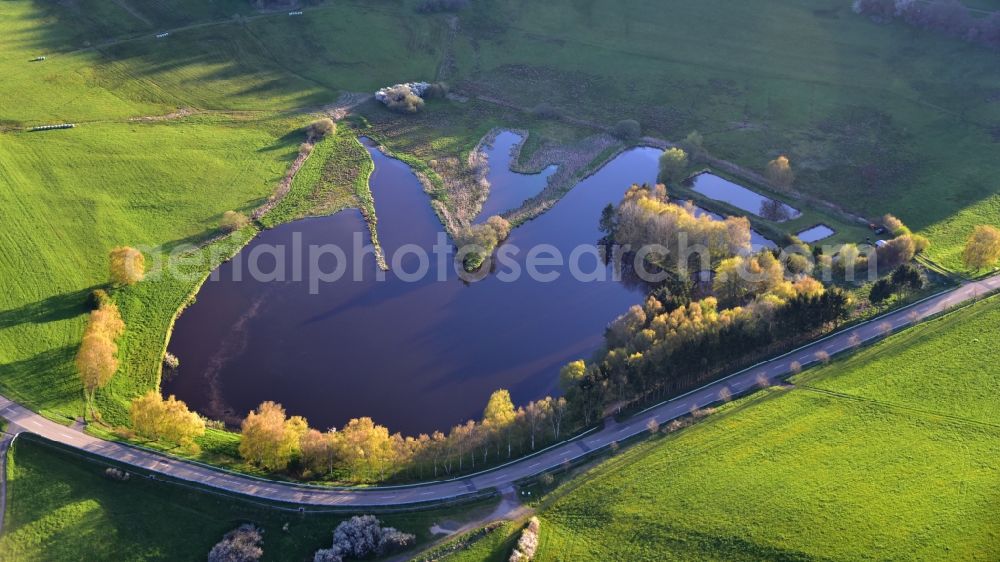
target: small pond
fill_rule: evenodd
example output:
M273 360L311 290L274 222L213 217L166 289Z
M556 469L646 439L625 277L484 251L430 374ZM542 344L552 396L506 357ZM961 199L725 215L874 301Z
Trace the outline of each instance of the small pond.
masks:
M819 224L810 228L797 233L796 236L803 242L810 243L825 239L835 234L835 231L831 228L823 224Z
M497 163L496 155L507 155L505 162L509 162L511 153L524 137L509 131L503 131L497 135L487 153L493 155L487 178L491 185L489 194L475 222L482 222L491 216L519 207L524 201L536 195L546 187L549 177L556 172L557 166L549 166L540 173L531 175L514 174L506 167L501 168Z
M798 210L790 206L759 194L747 188L712 173L705 172L697 175L691 179L692 189L697 192L710 198L725 202L747 212L779 222L800 216L801 214ZM769 205L774 205L770 213L763 211ZM776 218L773 214L777 214Z

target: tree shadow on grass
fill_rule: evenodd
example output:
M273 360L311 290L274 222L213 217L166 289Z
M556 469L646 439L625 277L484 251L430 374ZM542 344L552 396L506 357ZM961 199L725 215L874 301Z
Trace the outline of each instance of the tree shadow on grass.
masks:
M16 308L0 311L0 330L27 323L41 324L69 319L86 313L90 310L89 301L90 294L96 289L103 287L99 285L95 285L90 287L71 292L52 296L48 298Z
M75 344L50 349L23 360L0 364L0 388L12 398L35 410L57 410L68 415L74 408L73 404L82 398L80 382L73 371L73 358L77 350Z

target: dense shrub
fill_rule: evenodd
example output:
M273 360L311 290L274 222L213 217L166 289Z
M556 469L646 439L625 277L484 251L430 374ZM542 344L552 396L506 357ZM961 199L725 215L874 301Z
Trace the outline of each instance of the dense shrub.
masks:
M335 132L336 128L335 122L329 118L322 118L313 122L307 127L306 132L309 139L314 140L319 140Z
M449 86L443 82L436 82L431 84L424 90L423 97L426 99L442 99L447 96L450 90Z
M615 137L627 142L633 142L639 139L641 132L641 127L638 121L630 119L626 119L618 122L612 130L612 133Z
M374 515L355 516L348 520L340 523L333 532L333 545L328 549L321 549L314 554L314 562L337 562L350 558L360 559L375 556L381 557L406 548L413 545L415 540L414 535L401 532L391 527L382 527L380 522Z
M260 545L263 540L263 531L252 524L244 524L226 534L221 541L212 548L207 557L208 562L255 562L263 556L263 551Z
M540 527L540 522L537 517L532 517L529 522L528 526L523 530L514 550L509 558L509 562L529 562L534 559L538 546Z
M667 150L660 156L659 163L659 180L666 183L677 181L683 178L688 165L688 155L683 149L674 147Z
M424 105L424 100L409 87L405 85L397 85L384 89L385 96L384 103L390 110L401 113L416 113L422 109Z

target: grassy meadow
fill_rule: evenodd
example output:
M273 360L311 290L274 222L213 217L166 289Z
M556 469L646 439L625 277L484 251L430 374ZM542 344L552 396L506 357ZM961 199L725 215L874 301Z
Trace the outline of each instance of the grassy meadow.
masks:
M457 57L462 74L478 90L531 108L545 100L574 116L609 124L624 118L638 119L649 134L680 141L691 129L703 132L707 149L719 156L759 171L775 155L788 153L799 177L795 188L869 217L891 212L935 241L930 254L948 267L960 269L960 246L976 223L1000 224L1000 159L996 158L1000 117L1000 70L991 51L903 25L881 26L850 12L850 3L832 0L729 2L722 0L665 3L652 0L608 2L558 0L546 2L488 0L474 3L473 11L464 16Z
M82 392L72 363L85 323L89 293L107 282L107 252L116 245L140 246L152 268L148 280L115 295L129 329L118 347L121 367L111 384L98 394L98 406L108 423L126 423L128 401L159 384L159 363L174 316L208 272L256 233L252 227L205 248L189 251L184 278L157 274L156 265L167 254L217 238L219 217L227 210L250 212L270 195L295 156L310 116L302 109L334 102L342 91L368 90L405 73L416 79L435 70L434 49L413 42L428 36L429 19L410 20L384 7L337 3L310 12L311 19L292 19L283 14L255 15L243 0L205 3L168 0L114 3L87 1L53 4L13 0L0 5L0 100L0 222L0 275L9 283L0 300L0 391L55 419L75 418L83 414ZM308 214L355 206L368 189L360 184L367 155L346 127L334 138L320 144L288 199L266 226ZM78 123L75 129L30 133L24 127L61 122ZM373 28L382 38L378 49L359 49ZM313 70L288 68L311 51L315 56ZM153 33L172 28L169 38L155 40Z
M104 466L28 439L17 439L9 459L8 470L8 503L4 533L0 538L0 560L50 562L87 560L203 560L213 545L228 531L245 522L253 522L264 529L264 560L311 560L314 550L330 547L333 528L350 513L316 513L303 516L294 511L279 511L225 496L211 494L135 475L125 483L103 476ZM429 529L433 523L475 517L491 511L495 501L486 500L446 511L434 510L379 516L385 523L416 535L419 543L432 539Z
M1000 407L995 378L996 342L985 334L996 333L1000 316L1000 296L908 330L822 368L807 371L792 381L800 388L772 390L732 403L693 427L642 444L557 489L539 503L542 531L538 560L948 560L995 560L1000 554L1000 517L995 508L1000 492ZM513 542L498 537L446 560L506 560Z

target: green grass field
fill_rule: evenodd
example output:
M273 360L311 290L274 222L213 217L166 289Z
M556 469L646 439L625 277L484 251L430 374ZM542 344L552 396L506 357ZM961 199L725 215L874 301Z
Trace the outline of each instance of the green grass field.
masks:
M1000 493L1000 407L995 378L996 331L1000 316L1000 298L995 298L894 336L856 354L799 376L794 382L807 388L769 391L731 404L689 429L642 444L557 489L541 502L542 534L538 560L991 560L1000 556L1000 518L995 505ZM499 537L446 560L505 560L513 543Z
M83 415L82 393L72 363L83 330L89 293L107 280L107 252L116 245L140 246L152 266L169 253L218 236L218 221L225 210L250 211L268 198L292 161L310 116L299 109L333 102L343 90L369 90L401 74L417 79L434 72L435 50L420 43L431 21L406 18L384 7L339 2L310 12L310 19L292 20L282 13L236 21L231 15L252 13L245 1L186 4L175 0L117 3L85 1L43 5L25 0L13 0L0 5L0 76L0 222L0 275L8 283L0 301L0 391L57 420ZM191 254L185 278L149 275L148 280L115 295L129 329L120 344L120 369L111 384L98 394L98 405L106 422L126 424L128 401L159 384L160 360L174 316L210 269L241 247L255 231L248 229ZM308 214L334 211L364 198L368 186L360 184L367 155L345 126L335 138L322 144L268 226ZM78 123L76 129L29 133L18 128L60 122ZM374 29L381 38L378 48L359 48ZM164 120L135 120L174 113L182 108L191 114ZM314 68L290 69L313 52ZM167 39L155 40L154 31L179 27ZM47 61L30 62L43 54Z
M935 241L931 255L949 267L960 269L960 246L976 223L1000 224L1000 161L995 156L999 140L993 132L1000 121L1000 76L994 53L943 36L899 25L880 26L850 12L850 3L828 0L744 2L662 2L646 0L606 3L593 1L505 2L475 2L472 13L463 16L463 32L456 44L460 72L483 91L531 108L544 99L573 115L609 124L623 118L638 118L648 133L677 141L696 128L704 134L706 147L719 156L758 170L779 153L788 153L798 174L796 188L869 217L891 211Z
M316 549L328 547L332 541L332 530L347 514L311 514L303 516L294 511L279 511L229 497L204 493L168 483L151 481L136 475L126 483L112 480L103 475L104 466L26 439L18 439L9 458L8 506L4 533L0 539L0 560L45 562L89 560L202 560L224 533L244 522L253 522L264 529L265 560L309 560ZM419 543L430 539L429 528L433 523L472 517L489 512L495 502L487 500L448 510L424 511L379 516L385 523L417 535Z

